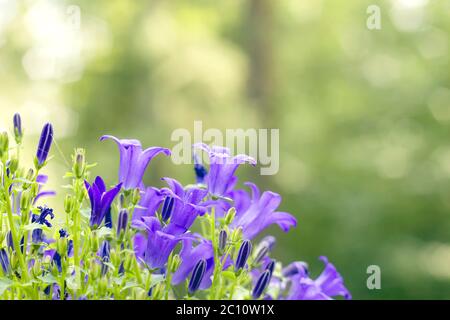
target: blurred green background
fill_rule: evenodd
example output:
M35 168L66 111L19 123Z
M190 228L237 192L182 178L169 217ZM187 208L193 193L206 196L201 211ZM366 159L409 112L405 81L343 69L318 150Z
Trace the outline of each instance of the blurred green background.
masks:
M308 260L315 275L323 268L316 258L325 254L338 267L355 299L450 298L450 75L449 60L450 2L446 0L223 0L172 0L32 1L0 0L0 128L11 130L12 113L20 111L28 135L25 145L30 164L41 127L46 120L54 123L57 144L52 151L54 158L47 172L51 175L50 186L63 194L61 177L68 168L67 162L74 147L86 147L89 161L100 164L93 170L112 184L117 180L118 153L113 142L98 142L101 134L140 139L144 146L174 147L169 135L177 128L193 129L193 120L202 120L204 128L280 128L280 171L274 176L260 176L258 168L239 168L240 181L253 180L264 190L270 189L283 195L281 210L293 213L298 219L298 227L285 235L275 227L269 230L279 236L275 256L285 263L294 260ZM193 181L192 166L176 166L167 158L157 157L147 171L146 182L161 187L160 176L173 176L186 184ZM378 265L381 269L381 290L369 290L366 285L368 265ZM369 30L367 7L376 4L381 12L381 30ZM49 204L61 209L60 202L49 200Z

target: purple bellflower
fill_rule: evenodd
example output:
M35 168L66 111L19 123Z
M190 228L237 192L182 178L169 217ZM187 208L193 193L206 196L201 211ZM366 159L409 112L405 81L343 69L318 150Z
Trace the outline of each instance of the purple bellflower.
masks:
M165 189L168 194L166 199L169 199L167 206L163 207L163 215L169 215L165 212L170 210L170 222L168 226L168 232L175 234L181 234L187 231L191 226L197 217L199 215L203 215L207 210L205 203L201 203L207 194L206 190L193 187L194 188L185 189L179 182L174 179L168 178L162 178L169 186L170 190Z
M121 188L121 183L120 183L107 192L105 184L101 177L96 177L95 182L91 185L85 180L85 185L88 192L89 197L91 204L91 210L90 225L91 227L100 226L105 218L105 225L111 228L112 226L110 222L111 220L111 205L114 199L119 192Z
M171 154L170 149L159 147L152 147L143 151L141 144L138 140L130 139L119 139L109 135L101 136L101 141L108 139L114 140L118 145L120 153L120 158L119 181L122 182L125 190L133 189L140 186L146 169L152 159L161 152L168 156Z
M261 195L257 186L252 183L246 183L252 190L252 196L250 197L248 193L242 190L232 191L231 196L235 202L237 212L236 216L231 225L233 228L242 227L244 237L248 239L252 239L265 229L271 225L276 224L286 233L291 227L296 226L297 222L295 218L290 213L276 211L281 202L281 196L278 194L270 191L266 191Z
M141 191L141 197L137 207L136 208L133 213L132 218L133 221L140 221L142 217L147 217L154 216L159 207L165 198L165 193L158 189L153 187L148 187L143 191Z
M239 166L244 163L249 163L254 166L256 164L256 160L249 156L243 154L232 157L228 148L215 146L210 147L203 143L198 143L193 146L208 153L210 166L209 168L209 172L204 179L208 187L208 191L213 195L218 196L225 196L230 191L236 180L234 174Z
M211 279L214 269L214 254L211 242L201 238L198 238L199 243L194 248L193 243L195 242L191 239L183 240L183 244L180 255L182 262L177 271L173 274L172 283L177 285L185 281L192 273L198 261L202 260L206 261L206 265L205 272L197 289L203 290L210 287L212 283Z
M164 267L170 254L179 242L184 239L192 237L190 234L175 235L167 232L166 228L162 228L160 221L155 217L144 217L139 221L133 221L132 226L137 229L145 230L147 234L147 238L140 236L136 236L134 240L134 247L137 257L141 259L152 269L159 269Z
M287 298L293 300L330 300L336 296L342 296L346 299L351 299L351 294L344 285L344 281L342 277L335 268L333 264L329 263L327 257L319 257L325 263L325 268L321 274L317 279L313 280L301 273L296 274L291 277L291 288Z
M53 209L46 207L37 207L41 210L39 215L35 214L32 215L31 219L32 223L37 223L41 225L44 225L48 227L52 227L52 225L47 219L48 215L52 220L54 217ZM42 229L34 229L32 233L32 242L35 244L39 244L45 241L45 238Z

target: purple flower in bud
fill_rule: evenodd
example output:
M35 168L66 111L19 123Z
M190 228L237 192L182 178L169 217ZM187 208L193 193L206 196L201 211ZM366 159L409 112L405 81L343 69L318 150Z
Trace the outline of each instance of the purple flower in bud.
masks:
M101 273L103 277L107 272L108 270L108 266L107 263L109 263L110 259L110 245L109 241L104 240L102 244L100 249L101 265L102 263L101 269Z
M163 221L167 221L170 217L172 213L175 199L173 197L167 196L165 200L164 201L161 216Z
M196 177L196 182L199 183L203 183L206 176L208 172L204 165L201 163L200 162L197 156L198 155L194 155L194 169Z
M39 167L43 165L47 159L48 155L53 139L53 129L52 124L48 123L44 125L40 138L38 146L36 155L37 161L37 163Z
M101 141L108 139L114 140L118 145L120 153L120 158L119 181L122 183L125 190L133 189L140 186L146 169L152 159L161 152L168 156L171 154L170 150L162 147L152 147L143 151L141 144L138 140L128 139L119 139L109 135L101 136Z
M219 234L219 249L220 251L224 251L225 248L227 243L227 232L225 230L221 230Z
M10 264L8 255L5 249L1 247L0 252L0 264L2 268L4 274L9 274L10 270Z
M97 177L92 185L85 181L85 185L90 199L91 205L90 227L100 226L105 218L105 226L112 228L111 217L111 205L114 199L119 192L121 188L121 183L120 183L107 192L105 184L101 177Z
M252 297L257 300L263 293L266 289L270 282L272 275L273 274L269 271L271 270L265 270L260 276L257 281L252 293Z
M121 232L125 232L128 224L128 210L124 209L122 209L119 213L118 219L117 230L117 235L119 236Z
M19 113L15 113L13 118L14 132L15 138L17 143L20 143L21 140L23 135L21 117Z
M189 284L188 289L189 293L191 294L195 293L198 289L199 288L203 278L205 274L207 264L205 259L200 259L197 263L194 268Z
M239 250L235 265L236 270L239 270L245 267L247 261L252 249L252 245L250 241L251 240L244 240L241 245Z

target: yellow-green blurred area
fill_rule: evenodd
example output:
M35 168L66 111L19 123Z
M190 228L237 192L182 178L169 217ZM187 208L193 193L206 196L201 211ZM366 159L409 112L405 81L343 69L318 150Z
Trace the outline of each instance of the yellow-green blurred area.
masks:
M13 112L21 112L26 134L24 155L30 165L40 129L46 120L54 123L56 144L52 150L53 159L46 172L51 176L49 186L57 190L60 198L47 201L61 212L65 183L62 178L74 147L86 147L89 161L99 163L92 173L102 175L110 185L117 182L118 152L113 142L98 142L101 134L140 139L144 146L175 146L170 133L179 128L193 130L193 120L201 120L205 129L280 128L280 171L274 176L261 176L258 168L245 167L238 170L241 181L252 180L264 190L272 190L284 195L280 210L290 212L298 218L298 227L285 235L275 227L268 229L279 239L273 256L284 262L303 260L309 262L314 276L323 268L316 257L326 255L338 268L355 298L450 298L450 75L449 60L450 2L446 0L175 0L29 1L0 0L0 127L11 130ZM192 166L175 164L160 155L151 163L145 182L161 187L160 177L173 176L186 185L194 180ZM366 285L367 269L371 264L381 267L381 290L369 290ZM367 7L377 5L381 15L381 30L369 30Z

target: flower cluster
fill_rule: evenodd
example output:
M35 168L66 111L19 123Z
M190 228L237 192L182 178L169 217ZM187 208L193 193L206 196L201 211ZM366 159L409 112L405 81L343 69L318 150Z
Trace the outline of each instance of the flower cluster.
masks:
M232 156L227 148L200 144L194 144L194 163L195 183L185 186L173 178L162 177L160 188L144 185L143 177L152 159L159 155L169 156L171 152L168 148L152 147L144 150L138 140L120 139L108 135L101 137L100 141L111 140L117 144L120 157L118 181L109 187L102 177L91 178L90 171L94 165L87 163L84 149L76 149L72 157L72 169L64 176L71 181L67 186L68 192L64 199L64 212L55 212L44 203L46 197L56 195L53 191L44 190L48 177L40 173L46 166L54 137L52 124L45 124L39 141L33 168L27 169L21 166L20 155L23 138L21 115L16 114L13 119L15 146L10 148L9 134L4 133L0 135L0 265L0 299L330 299L340 296L350 300L351 295L344 285L343 278L325 257L320 257L326 267L317 278L311 278L306 262L295 262L285 266L271 256L276 242L273 236L268 235L257 241L270 225L277 225L284 233L297 225L296 218L289 213L278 211L282 196L272 191L261 192L253 182L244 183L245 189L238 188L237 169L244 164L256 165L256 160L246 155ZM198 160L203 156L209 159L207 167Z

